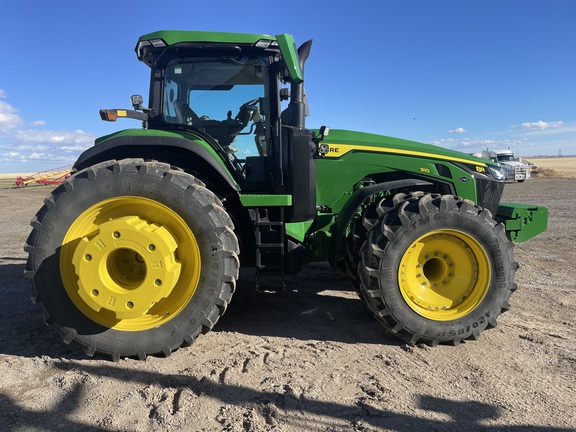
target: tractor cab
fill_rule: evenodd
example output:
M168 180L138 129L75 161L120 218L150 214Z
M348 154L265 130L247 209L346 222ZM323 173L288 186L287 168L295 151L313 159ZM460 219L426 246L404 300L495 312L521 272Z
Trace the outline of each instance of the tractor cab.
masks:
M245 168L246 158L265 157L269 155L271 106L269 96L268 69L263 59L245 57L237 59L186 56L171 58L163 68L161 83L160 100L152 101L159 114L154 118L153 127L165 127L176 126L196 129L210 136L219 146L225 150L243 178L247 175Z
M300 203L292 213L292 220L311 219L315 214L315 164L313 159L317 152L317 141L312 131L305 129L306 100L303 96L303 66L310 50L311 41L304 43L300 49L296 50L292 36L283 34L277 36L211 33L190 31L162 32L141 36L136 48L138 58L151 67L150 102L147 110L147 128L164 130L177 129L190 131L209 143L228 167L243 192L293 195L293 202Z

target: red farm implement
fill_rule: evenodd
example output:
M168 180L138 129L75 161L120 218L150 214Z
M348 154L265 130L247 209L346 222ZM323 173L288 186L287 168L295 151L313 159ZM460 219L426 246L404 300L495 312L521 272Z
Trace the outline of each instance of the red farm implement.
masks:
M50 185L61 184L64 180L70 176L72 170L70 165L45 171L39 172L29 176L23 177L20 176L16 178L16 187L22 187L27 186L31 184Z

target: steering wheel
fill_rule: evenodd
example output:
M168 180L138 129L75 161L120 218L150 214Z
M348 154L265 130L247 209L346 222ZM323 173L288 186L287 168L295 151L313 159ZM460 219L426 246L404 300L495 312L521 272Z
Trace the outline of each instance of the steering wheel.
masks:
M244 127L248 124L253 117L254 113L258 112L258 107L257 105L260 100L260 97L257 97L243 104L240 108L238 113L234 119L239 122Z

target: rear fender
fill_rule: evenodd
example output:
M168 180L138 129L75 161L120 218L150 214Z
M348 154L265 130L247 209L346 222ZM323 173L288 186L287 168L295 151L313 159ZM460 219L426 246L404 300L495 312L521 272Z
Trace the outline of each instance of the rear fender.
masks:
M199 142L179 137L155 136L138 136L122 135L99 143L83 152L74 165L74 169L79 170L103 161L112 159L141 158L148 160L152 159L171 164L187 171L194 171L202 173L204 178L199 179L205 182L215 184L224 192L230 191L239 192L240 188L230 172L221 160L216 157Z

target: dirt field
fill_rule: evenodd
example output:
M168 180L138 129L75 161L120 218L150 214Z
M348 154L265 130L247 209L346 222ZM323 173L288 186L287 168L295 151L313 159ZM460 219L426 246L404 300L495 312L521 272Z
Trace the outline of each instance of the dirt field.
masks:
M154 431L159 430L222 431L576 431L576 280L574 276L576 232L576 180L535 178L522 184L507 184L505 200L547 205L551 214L548 232L515 248L516 259L522 264L517 274L518 290L511 298L512 309L500 318L498 327L483 333L480 340L453 347L409 346L386 334L356 297L345 278L325 265L309 265L304 273L287 279L287 290L272 288L257 293L251 273L244 273L230 308L212 332L200 338L192 347L178 350L170 358L149 358L144 362L124 359L117 363L85 356L79 348L63 344L56 330L43 324L39 307L30 303L31 283L23 278L26 256L22 248L30 228L28 224L49 188L0 189L0 293L0 431Z

